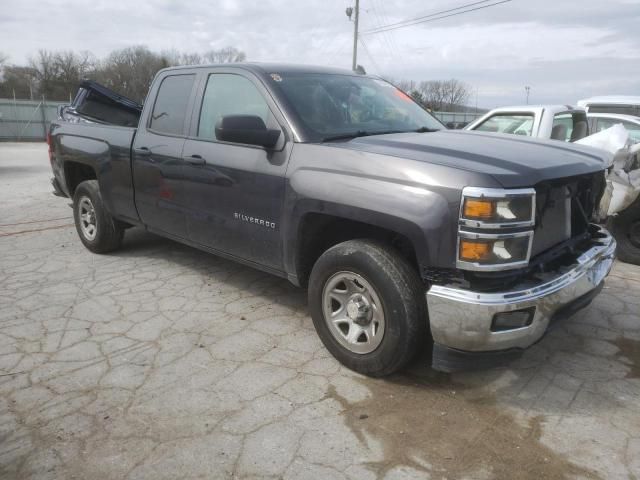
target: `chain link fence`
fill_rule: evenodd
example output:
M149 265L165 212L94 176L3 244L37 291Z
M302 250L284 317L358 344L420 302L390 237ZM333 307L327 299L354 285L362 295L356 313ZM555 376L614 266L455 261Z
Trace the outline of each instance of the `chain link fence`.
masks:
M0 141L44 141L51 121L55 119L57 115L57 107L62 102L49 102L44 97L39 100L26 100L0 99Z
M439 120L444 124L450 128L463 128L467 124L484 115L484 113L466 112L435 112L435 111L431 113Z
M40 100L26 100L0 99L0 141L44 141L51 121L55 119L57 114L57 107L63 102L55 101L48 101L44 97ZM432 112L441 122L451 128L460 128L479 117L483 113L463 112Z

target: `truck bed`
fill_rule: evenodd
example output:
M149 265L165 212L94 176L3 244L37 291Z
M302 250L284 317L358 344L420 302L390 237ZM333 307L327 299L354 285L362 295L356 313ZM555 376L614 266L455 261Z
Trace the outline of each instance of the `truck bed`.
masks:
M109 211L117 217L137 222L138 218L134 204L134 194L131 167L131 149L137 128L95 123L71 123L62 119L52 122L51 134L56 136L55 148L57 154L51 159L55 180L63 194L70 197L74 186L66 184L67 180L73 182L74 175L65 175L64 169L85 168L93 169L98 180L104 201Z

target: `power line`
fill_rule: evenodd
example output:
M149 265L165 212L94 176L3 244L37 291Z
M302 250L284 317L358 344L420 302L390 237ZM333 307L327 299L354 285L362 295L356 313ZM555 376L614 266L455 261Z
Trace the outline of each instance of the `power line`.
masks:
M382 38L383 42L382 43L386 48L389 55L389 58L394 59L394 49L390 41L389 36L390 34L383 32ZM382 19L378 12L375 0L371 0L371 8L376 20L376 24L374 29L380 28L385 23Z
M406 23L424 19L429 18L469 7L489 2L493 0L481 0L453 8L426 15L404 20L381 26L380 27L368 30L367 32L384 28L405 24Z
M328 56L329 60L327 63L332 64L338 54L342 52L344 48L347 44L349 39L351 38L348 37L343 37L341 42L338 44L338 48L334 50L331 51ZM339 37L335 37L336 41ZM336 43L332 42L332 45Z
M389 36L392 46L395 50L402 60L404 60L402 48L401 50L398 45L393 31L384 34ZM384 4L382 0L380 0L380 7L382 18L381 25L384 25L385 21L388 25L389 19L385 11Z
M358 38L363 47L364 50L367 55L370 59L374 67L379 74L381 70L379 66L370 52L368 48L366 43L365 43L363 38L359 35Z
M488 8L512 1L513 0L503 0L488 5L484 5L468 9L460 12L450 13L446 15L442 15L443 13L450 12L454 10L458 10L463 8L481 3L485 3L492 0L484 0L484 1L466 5L457 8L439 12L422 17L407 20L393 24L383 26L378 28L363 32L361 32L361 35L367 35L379 33L406 27L438 20Z

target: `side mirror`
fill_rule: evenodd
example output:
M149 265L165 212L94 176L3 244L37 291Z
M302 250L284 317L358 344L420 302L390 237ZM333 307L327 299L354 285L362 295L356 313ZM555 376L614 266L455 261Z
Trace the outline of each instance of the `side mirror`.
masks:
M259 116L251 115L229 115L223 117L216 123L215 130L215 135L217 139L222 141L262 146L266 148L274 148L280 136L281 130L271 130L267 128L264 122Z

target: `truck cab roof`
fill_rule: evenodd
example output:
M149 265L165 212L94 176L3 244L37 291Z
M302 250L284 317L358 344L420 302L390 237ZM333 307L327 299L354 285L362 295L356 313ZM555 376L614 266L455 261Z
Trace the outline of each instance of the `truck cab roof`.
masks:
M331 74L367 76L375 77L375 76L363 74L346 69L312 65L306 65L282 63L242 62L236 63L208 64L179 66L164 68L161 72L176 70L200 68L206 69L215 68L234 68L246 70L258 75L268 75L274 73L296 73L319 74Z

